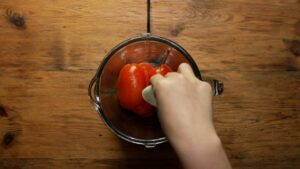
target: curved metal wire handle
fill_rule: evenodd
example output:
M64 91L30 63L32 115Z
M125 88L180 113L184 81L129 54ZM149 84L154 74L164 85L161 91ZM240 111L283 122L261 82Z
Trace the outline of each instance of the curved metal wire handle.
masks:
M94 76L90 82L88 89L88 96L89 94L91 104L95 107L96 110L100 109L101 107L99 103L97 101L95 97L95 87L96 77Z
M224 85L222 81L210 78L203 77L203 81L205 81L209 83L212 87L213 93L214 96L218 96L222 94L224 90Z

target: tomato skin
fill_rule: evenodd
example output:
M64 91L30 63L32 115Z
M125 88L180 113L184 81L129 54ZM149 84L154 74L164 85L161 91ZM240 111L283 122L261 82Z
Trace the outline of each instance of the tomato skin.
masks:
M147 84L151 83L150 82L150 78L156 73L156 70L151 64L147 63L142 63L138 64L138 65L143 68L144 72L145 75L147 80Z
M155 110L155 107L154 107L143 100L143 102L133 110L135 113L143 117L150 117L154 114Z
M154 107L143 100L142 93L143 89L150 85L150 80L153 75L159 73L163 76L173 70L168 66L163 64L158 67L154 67L148 63L142 63L138 64L126 64L120 71L118 80L117 85L118 93L117 91L117 96L119 100L120 105L124 108L132 111L142 117L149 117L153 115L155 111L155 107Z
M172 72L172 69L168 66L164 64L161 65L155 69L155 73L159 73L163 76L165 76L167 73Z
M118 93L117 93L119 101L122 107L129 110L132 110L140 104L143 100L143 99L141 94L143 89L147 86L147 81L144 74L144 70L142 68L135 64L126 64L121 70L119 76L119 78L117 83Z

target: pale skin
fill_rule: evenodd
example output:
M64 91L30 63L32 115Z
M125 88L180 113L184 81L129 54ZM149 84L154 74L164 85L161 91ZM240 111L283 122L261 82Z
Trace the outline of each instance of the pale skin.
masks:
M177 72L169 73L164 77L159 74L156 75L151 78L151 82L157 102L158 110L158 116L161 123L162 127L168 138L182 162L184 168L189 169L231 169L230 163L222 146L222 144L215 130L212 118L212 91L211 86L207 83L197 79L194 74L191 67L187 64L183 63L179 67Z

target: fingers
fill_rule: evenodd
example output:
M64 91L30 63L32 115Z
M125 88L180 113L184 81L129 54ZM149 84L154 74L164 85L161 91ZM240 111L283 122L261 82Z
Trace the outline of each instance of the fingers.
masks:
M185 63L183 63L179 65L178 70L177 72L170 72L165 75L166 78L175 78L181 76L180 74L181 74L185 77L190 80L194 80L195 78L194 72L193 71L189 64ZM157 74L153 76L152 76L150 80L151 84L154 86L156 86L157 82L164 78L161 74Z
M189 79L194 79L195 77L194 73L190 65L186 63L181 63L178 68L178 73L181 73L182 74Z
M156 74L151 77L150 82L153 86L157 86L156 85L158 82L159 81L164 78L161 74Z
M167 78L171 77L175 77L178 76L179 73L175 72L170 72L166 74L165 77Z

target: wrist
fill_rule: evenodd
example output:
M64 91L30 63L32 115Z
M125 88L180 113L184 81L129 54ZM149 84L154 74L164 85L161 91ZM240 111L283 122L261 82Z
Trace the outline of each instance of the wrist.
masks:
M172 143L177 152L177 149L181 151L189 151L192 149L198 148L198 147L204 150L204 149L208 149L216 147L219 147L221 144L222 146L221 141L215 130L213 130L209 132L199 133L195 133L189 137L181 138L170 142Z
M202 128L202 130L187 131L186 134L176 138L177 139L170 139L170 141L178 155L181 156L185 156L188 154L193 154L193 152L201 153L197 155L199 155L208 153L208 151L213 151L217 149L222 148L222 144L220 139L215 130L214 127L208 127L206 128Z
M208 123L204 124L204 122L202 123L197 123L200 125L193 125L193 127L188 127L188 129L180 132L177 129L177 132L171 132L171 134L169 134L169 140L174 147L176 148L180 148L191 147L199 145L199 146L203 146L211 144L219 144L220 140L213 125L214 124Z

